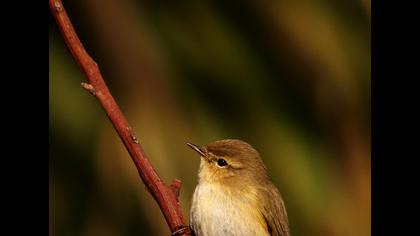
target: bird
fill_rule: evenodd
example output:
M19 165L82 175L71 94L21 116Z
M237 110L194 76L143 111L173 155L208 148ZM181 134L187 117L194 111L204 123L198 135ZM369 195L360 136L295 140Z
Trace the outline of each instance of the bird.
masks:
M279 191L270 179L265 166L259 154L249 143L236 139L217 140L203 147L187 142L188 146L198 153L201 158L198 174L198 183L193 194L190 212L190 226L195 236L290 236L290 229L285 204Z

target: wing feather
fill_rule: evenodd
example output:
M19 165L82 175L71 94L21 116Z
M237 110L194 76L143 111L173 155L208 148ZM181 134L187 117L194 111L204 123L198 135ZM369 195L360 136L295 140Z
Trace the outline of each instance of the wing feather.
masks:
M262 198L265 199L259 203L263 204L260 206L261 212L266 222L268 230L272 236L290 236L290 232L288 219L286 210L283 199L282 199L281 195L275 186L270 183L271 186L262 190L262 194L266 195Z

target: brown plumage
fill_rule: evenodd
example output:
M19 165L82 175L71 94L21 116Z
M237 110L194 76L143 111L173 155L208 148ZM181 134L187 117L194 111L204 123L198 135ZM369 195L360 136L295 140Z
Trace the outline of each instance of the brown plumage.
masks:
M197 236L220 236L224 235L241 236L259 235L290 236L288 219L283 200L279 192L269 179L266 168L258 152L250 145L240 140L228 139L211 143L201 148L193 144L186 144L199 153L201 160L199 172L199 180L193 197L190 218L191 227Z

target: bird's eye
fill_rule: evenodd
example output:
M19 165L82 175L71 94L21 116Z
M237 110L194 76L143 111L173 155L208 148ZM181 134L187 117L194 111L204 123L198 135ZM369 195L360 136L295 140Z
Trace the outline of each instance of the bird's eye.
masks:
M218 166L223 167L227 165L227 162L223 159L218 159L217 162Z

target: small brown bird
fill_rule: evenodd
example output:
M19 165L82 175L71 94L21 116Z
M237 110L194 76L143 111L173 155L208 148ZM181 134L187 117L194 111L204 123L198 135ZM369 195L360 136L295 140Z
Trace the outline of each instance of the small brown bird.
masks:
M279 192L269 179L266 169L258 152L251 145L239 140L230 139L217 141L200 148L196 145L190 143L186 144L196 151L201 157L200 169L198 174L199 180L193 196L190 214L190 225L196 236L290 236L288 219L284 203Z

